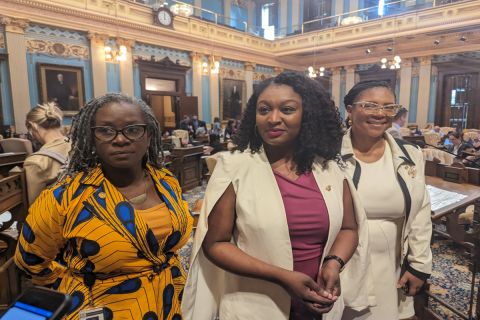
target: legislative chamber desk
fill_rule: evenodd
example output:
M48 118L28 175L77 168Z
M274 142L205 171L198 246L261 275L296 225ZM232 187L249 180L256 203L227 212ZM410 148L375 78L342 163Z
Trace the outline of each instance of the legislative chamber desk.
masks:
M465 195L466 197L459 201L432 211L432 220L434 228L432 238L432 243L435 235L452 240L459 245L459 252L469 252L465 261L471 261L470 270L478 270L480 255L479 235L480 231L478 224L474 224L470 231L465 231L465 226L459 223L458 219L460 214L462 214L469 205L475 205L475 209L476 219L478 219L478 212L480 208L480 186L470 184L449 182L437 177L426 176L426 184L440 189ZM471 289L471 293L469 301L469 310L459 310L452 306L429 290L427 284L427 290L415 299L417 315L420 319L431 320L429 319L439 320L443 318L433 312L429 305L430 299L445 307L458 316L463 319L475 319L471 317L476 315L476 319L480 319L480 291L476 283L475 276L472 272ZM439 228L440 224L445 225L446 231Z
M186 191L201 185L202 173L202 165L201 158L203 155L203 146L191 146L193 147L176 148L172 149L170 154L171 164L171 169L178 179L182 189L182 191Z

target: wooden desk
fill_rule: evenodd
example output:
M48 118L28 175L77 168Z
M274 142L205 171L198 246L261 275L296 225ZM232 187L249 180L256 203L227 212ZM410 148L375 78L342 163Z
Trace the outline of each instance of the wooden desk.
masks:
M463 225L458 225L458 216L465 211L468 206L473 204L480 205L480 186L477 186L469 184L462 184L449 182L437 177L432 177L426 176L426 184L445 190L462 194L467 196L465 198L459 201L442 208L432 211L432 219L433 223L440 223L444 217L447 233L436 230L434 231L458 243L463 243L467 240L465 231Z
M462 184L449 182L437 177L426 176L426 182L427 184L441 189L466 195L465 198L457 202L434 211L432 211L432 223L442 223L446 224L447 232L434 229L434 234L438 234L459 243L465 250L470 251L471 257L471 269L478 269L478 265L480 257L480 246L478 225L474 223L473 232L467 233L464 229L463 225L458 225L458 216L465 211L466 206L474 204L477 217L480 203L480 186L468 184ZM416 313L417 317L423 320L437 320L441 319L429 306L429 298L442 305L463 319L471 319L472 314L476 314L477 319L480 319L480 295L478 287L475 299L475 291L471 292L469 304L470 306L467 315L464 310L459 310L449 304L444 300L429 290L428 284L427 289L419 295L415 297ZM475 272L472 272L471 288L475 288ZM476 310L473 309L473 303L476 303ZM432 235L432 243L434 239L434 235Z
M203 146L195 146L191 147L181 148L176 148L172 149L170 156L172 160L172 170L177 177L181 185L182 191L186 191L195 187L201 185L202 174L201 165L201 158L203 155Z
M6 176L7 175L9 170L16 166L23 166L23 163L26 158L26 153L22 152L12 152L8 153L0 153L0 175Z
M420 135L412 135L410 136L403 136L402 138L407 141L415 144L416 141L421 141L425 142L425 140L424 136Z

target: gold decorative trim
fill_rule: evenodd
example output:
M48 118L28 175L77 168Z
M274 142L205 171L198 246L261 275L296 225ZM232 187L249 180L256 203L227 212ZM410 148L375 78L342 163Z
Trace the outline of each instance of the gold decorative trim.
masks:
M245 80L245 74L244 70L238 69L220 68L220 72L219 74L220 78L225 79L244 80Z
M67 57L73 57L88 60L89 58L89 48L77 45L73 45L56 42L42 40L38 40L28 39L27 42L27 51L31 53L42 53L54 56Z
M0 33L0 49L5 49L5 38L3 33Z

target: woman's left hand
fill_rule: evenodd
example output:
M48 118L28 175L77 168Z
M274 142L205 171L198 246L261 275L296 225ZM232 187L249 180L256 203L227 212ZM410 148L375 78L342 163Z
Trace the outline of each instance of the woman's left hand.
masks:
M423 285L425 281L421 279L418 278L406 270L400 279L397 285L397 288L402 288L404 293L408 296L414 296L419 292Z
M340 268L339 263L333 260L329 260L324 263L317 278L317 283L319 284L320 288L319 294L324 297L330 299L335 299L339 297L341 293L340 280L339 273L340 275Z

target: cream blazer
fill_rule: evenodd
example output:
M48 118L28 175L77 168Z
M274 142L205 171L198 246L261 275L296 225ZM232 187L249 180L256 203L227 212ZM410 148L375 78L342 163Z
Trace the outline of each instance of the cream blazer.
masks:
M236 275L218 268L205 257L201 247L208 228L208 216L216 203L229 185L233 185L236 195L236 221L232 239L233 243L246 253L263 261L289 270L293 270L293 259L288 227L283 201L272 170L264 152L252 153L247 151L231 153L227 152L219 154L217 164L208 184L196 232L192 251L190 271L184 291L182 306L183 317L188 320L204 320L219 319L224 320L239 319L262 320L266 319L289 320L291 297L282 287L270 282ZM318 158L313 165L313 173L327 205L330 222L328 238L324 251L324 256L328 253L341 227L343 215L343 180L347 178L354 201L356 218L359 225L360 243L353 257L356 269L349 268L349 262L341 275L348 275L349 283L342 283L342 288L346 286L351 287L349 296L342 295L332 310L324 319L341 319L344 303L358 310L366 308L369 304L365 288L367 278L368 232L366 228L366 216L358 201L353 185L335 161L328 161L324 167Z

